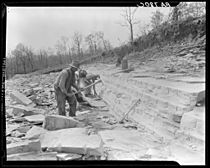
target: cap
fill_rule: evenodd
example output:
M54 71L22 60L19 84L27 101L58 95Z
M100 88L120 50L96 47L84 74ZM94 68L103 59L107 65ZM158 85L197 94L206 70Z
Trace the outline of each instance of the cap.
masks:
M74 61L69 65L72 67L79 69L80 63L78 61Z

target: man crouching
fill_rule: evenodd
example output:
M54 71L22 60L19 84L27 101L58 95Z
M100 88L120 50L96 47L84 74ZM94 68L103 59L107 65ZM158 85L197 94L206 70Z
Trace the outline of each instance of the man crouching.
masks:
M56 80L54 84L55 96L57 103L58 111L59 115L66 115L65 111L65 107L66 99L69 105L69 116L75 116L76 110L77 101L75 95L74 95L71 87L74 87L77 91L79 90L75 82L75 73L79 68L79 62L75 61L73 61L69 68L67 68L61 71Z
M100 76L98 75L93 74L89 74L84 70L80 70L79 72L78 87L82 89L83 88L84 88L89 85L93 83L98 79L100 79ZM95 89L95 85L93 85L93 86L85 90L84 89L84 94L87 98L88 97L92 95L91 92L91 88L93 88L93 95L96 96L97 96L96 90Z

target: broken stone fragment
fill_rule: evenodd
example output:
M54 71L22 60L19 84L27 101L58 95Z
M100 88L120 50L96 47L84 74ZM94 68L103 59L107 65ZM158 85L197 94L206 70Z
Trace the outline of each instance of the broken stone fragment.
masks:
M20 133L20 132L16 130L17 131L13 131L11 134L11 136L19 138L25 136L25 134L24 133Z
M13 161L15 160L19 160L17 161L21 160L25 161L30 160L39 161L37 160L42 160L46 161L51 160L49 161L53 160L57 160L56 157L57 152L26 152L28 153L23 153L15 154L7 155L7 159L8 161L13 160Z
M35 94L34 93L33 89L26 89L26 91L25 89L23 93L27 96L27 97L33 95L31 94Z
M138 128L137 124L133 123L126 123L122 126L126 128L130 128L137 129Z
M10 122L15 122L20 123L18 122L23 122L28 121L23 117L17 117L15 118L10 120Z
M39 85L38 83L31 83L29 84L28 85L28 86L33 87L35 87Z
M44 110L35 108L28 106L20 105L21 104L17 105L10 105L10 108L11 106L13 110L12 113L14 116L20 116L22 115L27 116L39 114L44 113Z
M6 114L8 118L14 117L13 116L13 109L11 107L10 109L6 109Z
M82 155L75 154L69 153L58 153L56 156L57 160L61 161L64 160L62 161L73 160L82 160Z
M31 127L32 126L22 126L16 129L21 133L25 133L29 131Z
M37 152L39 151L40 153L41 149L41 145L40 140L34 140L32 141L28 141L13 143L7 145L7 155L12 154L21 153L28 152L37 151Z
M41 134L45 133L47 130L43 129L42 127L34 126L26 133L25 138L30 139L38 139L39 138Z
M25 105L28 105L32 103L32 101L23 94L17 91L13 91L10 93L10 97L15 101L18 103Z
M49 115L47 116L46 116L43 124L43 128L44 128L48 130L55 130L67 128L73 128L79 126L83 125L82 124L71 117L69 117L58 115Z
M41 143L41 147L43 148L47 148L49 152L50 151L62 152L66 153L85 154L101 156L103 152L102 143L102 141L99 135L88 135L86 134L87 130L84 128L67 128L69 129L64 129L53 131L49 131L44 134L43 133L40 137Z
M43 123L43 122L45 118L45 116L41 114L37 114L39 115L33 115L24 117L26 121L27 120L28 122L39 123Z
M33 92L43 91L43 89L42 91L43 87L36 87L32 89L35 91Z
M6 126L6 136L10 135L12 132L12 131L16 130L19 126L18 124L14 125L8 124Z

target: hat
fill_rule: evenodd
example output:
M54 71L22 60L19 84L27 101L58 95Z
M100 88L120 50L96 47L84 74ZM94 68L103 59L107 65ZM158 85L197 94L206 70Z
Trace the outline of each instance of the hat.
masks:
M81 70L79 74L80 77L86 77L87 73L85 70Z
M78 61L74 61L69 65L72 67L79 69L80 63Z

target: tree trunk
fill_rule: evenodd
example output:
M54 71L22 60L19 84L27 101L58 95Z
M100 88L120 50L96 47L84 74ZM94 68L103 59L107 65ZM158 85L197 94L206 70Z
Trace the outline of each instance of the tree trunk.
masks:
M104 39L103 42L105 51L107 51L107 49Z
M132 51L133 49L133 26L131 22L130 24L130 29L131 35L130 33L131 37L131 41Z
M60 60L59 58L60 64L61 66L62 64L62 55L60 54L59 56Z

